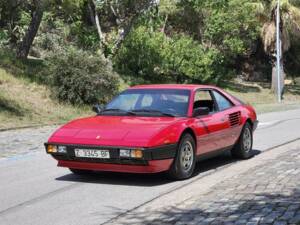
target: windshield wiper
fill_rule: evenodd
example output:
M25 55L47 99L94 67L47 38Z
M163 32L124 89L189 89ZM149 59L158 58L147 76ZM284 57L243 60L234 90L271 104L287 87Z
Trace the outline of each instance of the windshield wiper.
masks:
M111 108L107 109L103 109L105 110L101 111L101 115L102 114L106 112L119 112L124 113L128 115L136 115L134 112L121 109L115 108Z
M157 113L161 115L171 117L175 117L175 115L168 113L163 112L158 110L146 109L136 109L138 110L133 110L129 112L137 113L141 112L141 113L145 112L146 113Z

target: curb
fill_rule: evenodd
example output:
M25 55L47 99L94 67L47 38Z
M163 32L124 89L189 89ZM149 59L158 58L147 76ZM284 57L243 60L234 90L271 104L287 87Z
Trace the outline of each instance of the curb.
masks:
M18 127L6 128L2 128L1 127L0 132L11 131L24 129L35 128L40 128L49 127L60 126L64 124L40 124L38 125L31 125Z

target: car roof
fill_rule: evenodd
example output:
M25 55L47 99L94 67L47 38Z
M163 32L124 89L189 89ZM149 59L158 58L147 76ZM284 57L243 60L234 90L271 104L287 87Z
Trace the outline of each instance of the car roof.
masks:
M214 86L210 85L206 85L190 84L156 84L152 85L139 85L128 88L131 89L178 89L191 90L195 90L201 88L205 89L208 88L218 89Z

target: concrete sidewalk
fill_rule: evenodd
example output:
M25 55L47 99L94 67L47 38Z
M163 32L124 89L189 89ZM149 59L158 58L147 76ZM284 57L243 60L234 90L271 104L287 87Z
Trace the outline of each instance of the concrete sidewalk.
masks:
M262 224L291 224L300 225L300 140L287 145L262 153L251 159L246 161L240 161L229 167L189 184L178 190L176 190L118 217L114 220L109 222L109 224L215 224L245 224L249 225Z

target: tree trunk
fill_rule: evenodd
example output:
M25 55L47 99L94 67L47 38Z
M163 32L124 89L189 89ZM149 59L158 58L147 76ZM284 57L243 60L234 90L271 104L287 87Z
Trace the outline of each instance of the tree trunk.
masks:
M99 43L101 51L103 46L102 45L104 42L104 36L101 28L100 21L97 11L96 6L96 4L94 0L90 0L90 3L88 7L89 7L90 11L91 15L92 13L91 17L93 17L93 20L92 20L96 27L100 41Z
M41 1L37 1L36 4L35 10L32 14L32 16L31 21L24 37L17 51L17 58L21 59L25 59L28 57L29 51L36 35L38 31L43 15L43 10Z
M165 17L164 23L162 28L161 31L163 33L165 33L165 31L168 19L168 13Z
M100 41L100 47L101 45L101 44L103 40L103 35L100 24L99 18L97 12L95 12L95 20L98 33Z

